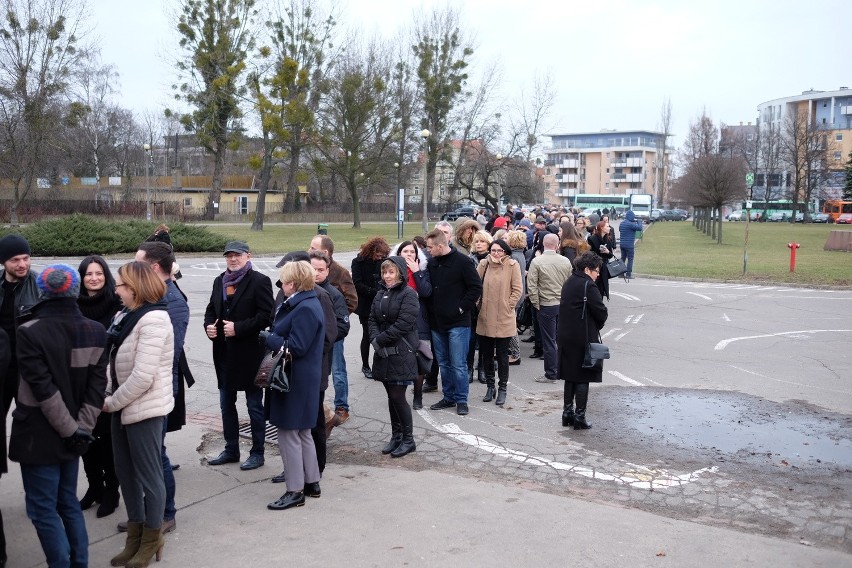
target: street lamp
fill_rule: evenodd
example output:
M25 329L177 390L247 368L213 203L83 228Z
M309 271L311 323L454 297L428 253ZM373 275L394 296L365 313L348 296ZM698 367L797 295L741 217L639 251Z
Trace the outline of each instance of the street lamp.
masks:
M401 239L403 234L404 214L405 201L404 200L404 189L401 185L400 170L400 163L395 161L394 166L396 170L397 184L397 238Z
M152 217L151 212L149 169L153 162L151 147L148 143L144 143L143 148L146 154L145 172L146 186L146 220L150 222Z
M424 129L420 132L420 136L423 138L424 150L424 172L425 170L424 183L422 197L423 213L422 226L424 234L428 233L428 183L428 139L432 133L428 129Z

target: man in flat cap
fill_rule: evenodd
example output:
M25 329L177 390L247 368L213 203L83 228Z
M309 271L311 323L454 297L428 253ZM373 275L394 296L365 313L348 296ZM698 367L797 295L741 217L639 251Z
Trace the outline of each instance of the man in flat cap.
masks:
M219 388L225 448L216 458L208 460L209 466L238 462L240 458L238 414L236 408L237 393L244 390L250 420L252 443L248 459L239 466L243 470L256 469L264 464L265 425L262 390L254 385L254 378L266 349L258 343L258 333L271 324L274 304L271 279L252 268L250 249L246 243L239 241L229 241L223 251L228 269L215 279L210 300L205 312L204 325L206 334L213 343L213 360Z

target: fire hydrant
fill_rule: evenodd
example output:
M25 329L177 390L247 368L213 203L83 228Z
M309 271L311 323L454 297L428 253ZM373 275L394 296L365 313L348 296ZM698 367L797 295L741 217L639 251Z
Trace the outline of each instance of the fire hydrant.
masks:
M790 264L790 272L795 272L796 266L796 249L800 248L800 244L795 242L791 242L786 246L791 249Z

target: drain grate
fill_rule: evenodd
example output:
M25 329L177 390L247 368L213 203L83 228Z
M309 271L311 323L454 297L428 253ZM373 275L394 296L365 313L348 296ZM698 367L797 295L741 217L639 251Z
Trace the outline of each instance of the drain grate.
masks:
M265 443L278 446L277 427L267 422L265 424ZM239 427L239 436L251 440L251 427L250 422L242 422Z

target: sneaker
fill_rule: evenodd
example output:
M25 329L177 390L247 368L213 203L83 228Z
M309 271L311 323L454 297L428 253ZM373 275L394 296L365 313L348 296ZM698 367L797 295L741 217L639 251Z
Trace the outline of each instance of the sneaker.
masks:
M430 409L434 410L438 410L455 407L456 403L447 399L443 398L436 403L431 405Z
M535 382L553 384L557 382L555 379L549 379L545 376L540 376L535 378Z
M468 404L464 403L459 403L455 406L457 406L457 414L461 416L467 415L469 411L469 409Z

